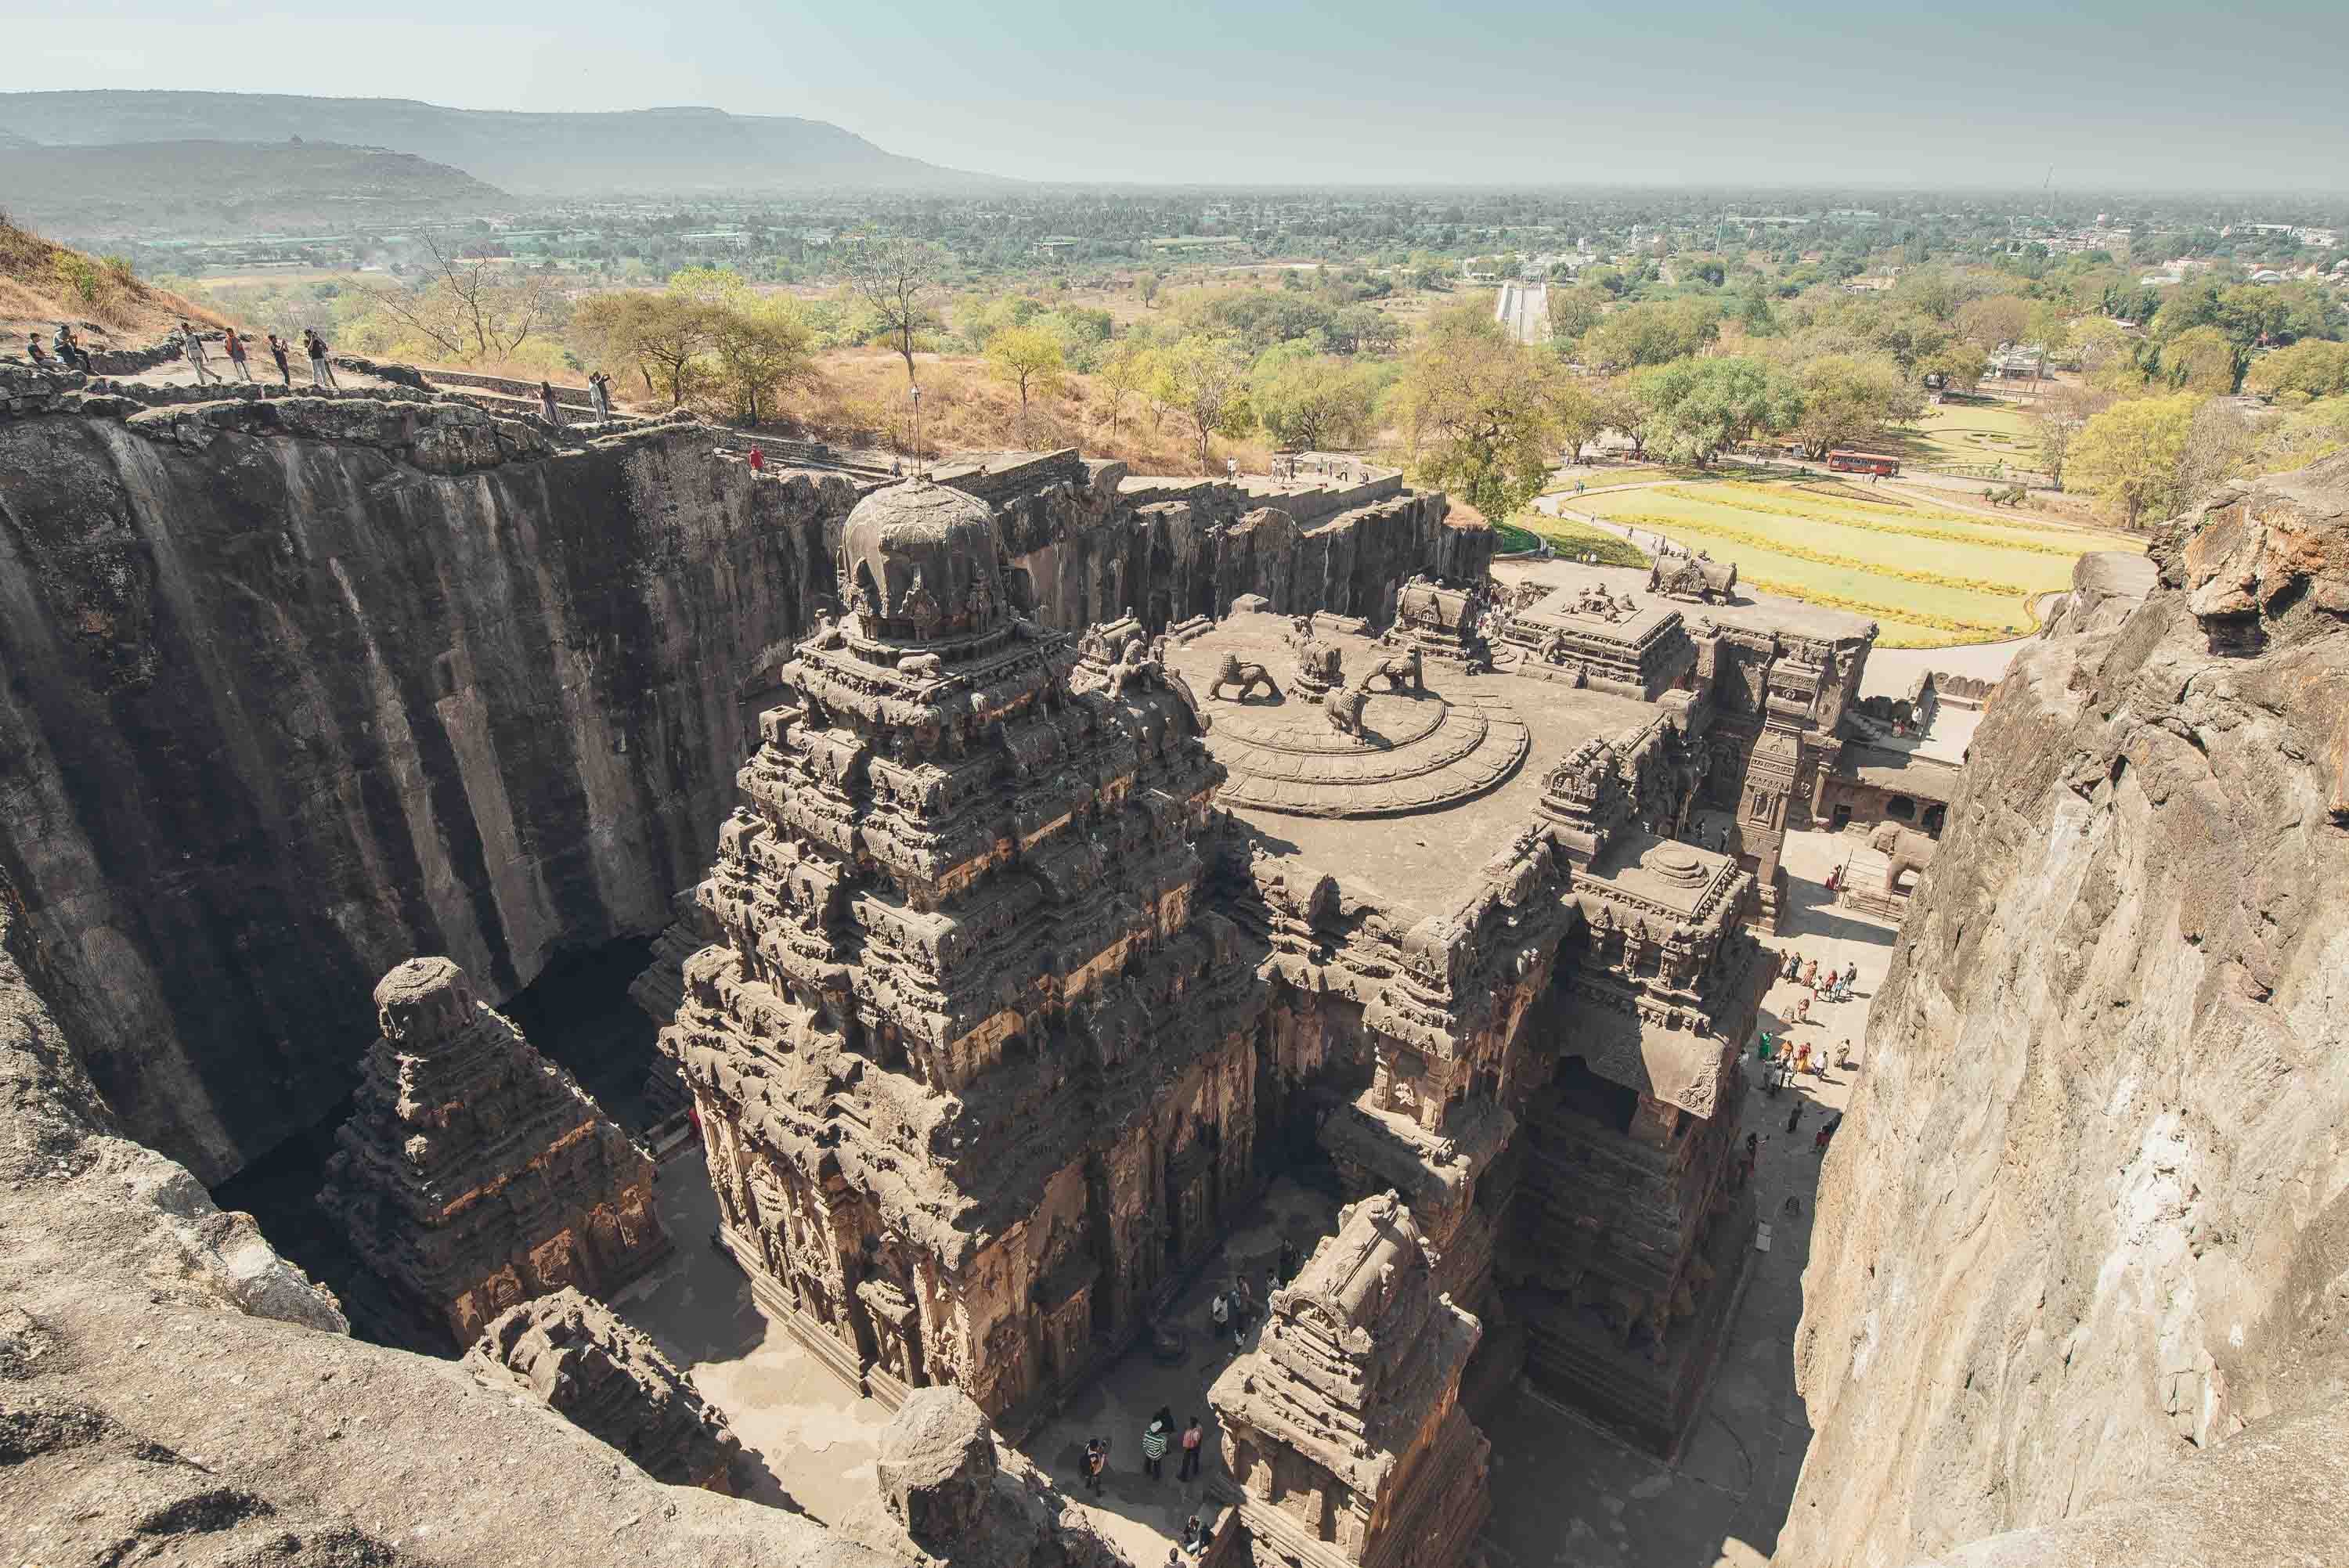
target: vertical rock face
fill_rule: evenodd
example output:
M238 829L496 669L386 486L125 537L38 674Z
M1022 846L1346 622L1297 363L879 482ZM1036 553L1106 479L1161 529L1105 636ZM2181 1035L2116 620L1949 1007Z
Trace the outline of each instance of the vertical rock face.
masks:
M1777 1561L1806 1565L1902 1563L2002 1530L2043 1525L2147 1493L2182 1461L2238 1434L2323 1430L2295 1414L2323 1405L2343 1373L2349 1274L2349 458L2230 493L2179 521L2154 552L2160 586L2127 617L2026 650L1990 704L1942 848L1914 902L1871 1022L1855 1108L1828 1156L1796 1359L1816 1430ZM2169 1488L2181 1511L2231 1508L2247 1561L2279 1561L2223 1445L2200 1471L2212 1484ZM2271 1473L2282 1520L2312 1485L2343 1507L2337 1448ZM1980 1562L2072 1561L2061 1533L2018 1536ZM2172 1542L2203 1522L2169 1520Z
M662 427L575 451L502 459L487 418L471 410L295 400L152 410L128 419L57 415L0 424L0 873L26 901L32 972L131 1131L215 1181L340 1099L368 1036L367 989L390 965L417 951L448 953L501 997L533 977L557 947L658 928L723 815L744 732L734 687L831 583L822 519L846 510L845 481L752 482L747 469L716 462L690 427ZM453 438L486 441L488 466L451 474ZM419 428L423 414L463 414L476 424Z
M741 1449L721 1413L706 1403L688 1375L680 1372L644 1334L620 1320L603 1304L569 1287L510 1308L496 1318L467 1353L466 1362L486 1384L520 1387L568 1420L621 1452L658 1481L730 1493L734 1490L731 1471Z
M465 974L444 957L398 965L375 989L382 1035L368 1054L352 1119L342 1127L318 1203L345 1226L361 1260L463 1346L492 1317L520 1300L578 1284L606 1295L638 1276L669 1250L652 1203L652 1166L566 1073L542 1059L508 1021L487 1006Z

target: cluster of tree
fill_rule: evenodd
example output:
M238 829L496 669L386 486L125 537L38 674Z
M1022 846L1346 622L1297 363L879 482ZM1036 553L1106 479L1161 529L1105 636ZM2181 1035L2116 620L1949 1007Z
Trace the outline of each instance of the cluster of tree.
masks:
M2248 408L2236 399L2186 391L2125 398L2091 391L2080 395L2054 461L2067 486L2095 496L2111 519L2133 530L2174 515L2207 488L2224 480L2293 469L2349 449L2349 387L2335 380L2330 396L2297 397L2290 406Z
M726 269L688 269L673 275L664 291L597 294L579 304L571 323L572 338L592 364L631 366L639 374L647 397L665 398L670 406L704 406L753 426L772 415L785 390L812 380L815 336L797 302L784 294L760 294L740 274Z

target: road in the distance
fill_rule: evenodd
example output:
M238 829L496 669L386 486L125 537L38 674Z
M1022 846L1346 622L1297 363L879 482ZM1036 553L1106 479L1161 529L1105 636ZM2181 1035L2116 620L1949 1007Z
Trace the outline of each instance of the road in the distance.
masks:
M1511 282L1501 286L1495 318L1516 342L1526 345L1537 343L1547 329L1547 284L1529 284Z

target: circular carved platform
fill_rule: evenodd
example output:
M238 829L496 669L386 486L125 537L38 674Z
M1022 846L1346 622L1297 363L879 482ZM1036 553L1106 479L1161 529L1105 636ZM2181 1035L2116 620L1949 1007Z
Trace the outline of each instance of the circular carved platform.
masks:
M1476 696L1454 701L1433 693L1412 695L1380 693L1369 696L1362 715L1363 736L1350 735L1332 727L1321 706L1291 699L1279 705L1217 703L1213 708L1212 747L1230 776L1218 799L1226 805L1306 816L1348 818L1403 814L1440 807L1480 795L1513 776L1529 749L1528 729L1514 709L1498 696Z

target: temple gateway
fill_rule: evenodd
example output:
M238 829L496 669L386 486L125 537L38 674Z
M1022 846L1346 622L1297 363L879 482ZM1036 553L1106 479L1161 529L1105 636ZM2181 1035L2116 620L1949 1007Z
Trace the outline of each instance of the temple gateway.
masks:
M1754 605L1667 600L1640 573L1592 571L1565 588L1504 593L1466 549L1392 593L1385 624L1235 600L1221 619L1047 631L982 500L918 480L874 490L848 516L839 542L839 606L785 665L699 901L720 936L686 963L683 997L662 1039L694 1096L729 1247L764 1310L844 1379L894 1407L914 1388L952 1383L1015 1439L1153 1326L1269 1180L1311 1164L1356 1202L1274 1306L1266 1341L1218 1384L1228 1492L1267 1551L1289 1561L1456 1563L1482 1514L1453 1494L1483 1486L1485 1442L1457 1404L1463 1381L1519 1377L1664 1453L1692 1418L1755 1222L1731 1174L1741 1057L1769 970L1754 935L1779 910L1778 841L1820 799L1875 627L1822 612L1778 625Z

